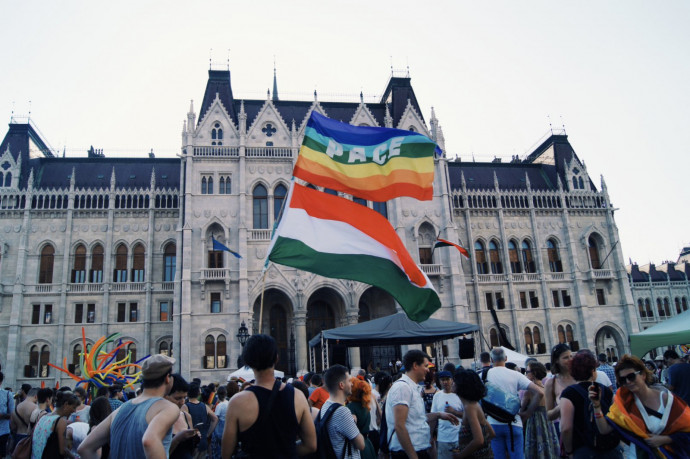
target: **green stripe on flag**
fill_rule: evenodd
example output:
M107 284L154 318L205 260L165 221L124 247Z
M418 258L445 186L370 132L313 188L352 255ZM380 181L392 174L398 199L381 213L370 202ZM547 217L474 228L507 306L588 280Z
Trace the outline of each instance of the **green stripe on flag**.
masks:
M418 322L428 319L432 313L441 307L441 302L436 292L431 288L418 287L411 283L402 270L392 261L379 257L368 255L335 254L318 252L302 242L294 239L278 237L269 256L270 260L276 263L297 268L327 277L353 280L379 287L387 292L396 299L411 320Z

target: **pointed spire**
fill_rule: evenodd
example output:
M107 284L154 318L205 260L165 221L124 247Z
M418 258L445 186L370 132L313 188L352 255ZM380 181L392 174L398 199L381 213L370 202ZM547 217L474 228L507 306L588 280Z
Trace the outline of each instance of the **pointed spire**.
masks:
M531 183L529 179L528 173L526 172L525 171L525 176L526 186L528 190L531 190Z
M557 175L557 187L559 191L562 191L563 189L562 181L561 180L560 175Z
M389 127L389 128L393 127L393 120L391 114L390 115L389 105L390 104L386 103L385 108L385 114L384 119L385 127Z
M467 187L466 182L463 171L461 171L461 185L463 190L466 190Z
M30 171L30 172L27 183L27 187L29 192L33 191L34 181L34 171L33 166Z
M435 141L437 141L437 127L438 121L436 117L434 108L432 105L431 110L430 126L431 130L431 139Z
M112 168L110 184L111 190L114 190L116 185L116 178L115 169L114 167Z
M271 100L271 96L270 89L267 89L267 100Z
M318 99L317 91L315 88L314 93L314 100L315 102L319 100Z
M607 191L607 187L603 174L599 177L601 177L601 185L602 191L606 192Z
M75 184L75 167L73 167L72 170L72 172L70 176L70 190L74 190Z
M493 172L494 186L497 191L499 190L499 184L497 176L495 169Z
M192 113L193 115L194 111L193 104L193 100L190 100L190 108L188 113Z
M151 174L150 187L151 190L155 190L156 186L155 169L153 166Z
M360 91L360 101L363 105L364 102L363 97L363 93L364 92Z
M277 83L277 78L275 62L274 60L274 65L273 90L273 95L272 99L275 103L275 101L279 101Z
M246 132L246 126L247 116L244 105L244 102L245 101L241 100L239 116L239 127L240 135L244 135Z

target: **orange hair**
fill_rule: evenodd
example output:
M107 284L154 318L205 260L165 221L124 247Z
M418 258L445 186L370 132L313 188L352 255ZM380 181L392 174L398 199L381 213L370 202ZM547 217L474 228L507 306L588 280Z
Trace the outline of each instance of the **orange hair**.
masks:
M351 394L348 398L348 402L360 402L366 409L370 409L371 397L371 388L370 384L365 381L359 379L355 377L351 378L352 390Z

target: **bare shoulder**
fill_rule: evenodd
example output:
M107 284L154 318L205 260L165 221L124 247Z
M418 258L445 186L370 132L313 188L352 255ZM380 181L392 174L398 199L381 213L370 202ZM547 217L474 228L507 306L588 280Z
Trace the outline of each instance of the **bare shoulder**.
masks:
M228 409L232 408L237 409L247 408L253 406L258 407L258 402L255 395L249 391L243 391L234 395L231 399L229 404Z

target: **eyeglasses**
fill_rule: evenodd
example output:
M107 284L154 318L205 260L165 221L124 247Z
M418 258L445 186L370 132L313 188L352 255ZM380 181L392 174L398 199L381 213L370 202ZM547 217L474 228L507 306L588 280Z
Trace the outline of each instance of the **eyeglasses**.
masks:
M619 384L623 384L630 383L634 382L637 376L637 375L641 374L641 371L635 371L637 372L630 373L624 376L619 376Z

